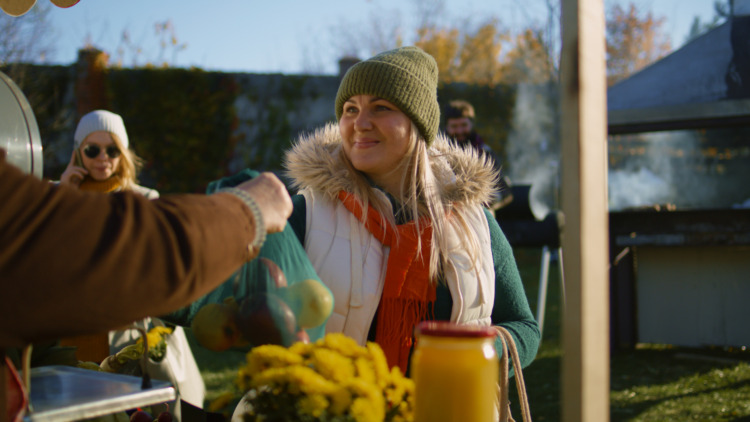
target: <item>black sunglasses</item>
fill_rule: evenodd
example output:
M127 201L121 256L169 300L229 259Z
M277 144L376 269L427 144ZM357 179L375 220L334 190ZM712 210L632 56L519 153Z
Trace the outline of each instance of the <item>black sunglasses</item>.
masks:
M84 154L88 157L92 159L98 157L101 151L101 147L97 145L93 144L88 144L83 150ZM114 159L120 156L121 152L118 147L114 145L110 145L105 148L105 152L109 158Z

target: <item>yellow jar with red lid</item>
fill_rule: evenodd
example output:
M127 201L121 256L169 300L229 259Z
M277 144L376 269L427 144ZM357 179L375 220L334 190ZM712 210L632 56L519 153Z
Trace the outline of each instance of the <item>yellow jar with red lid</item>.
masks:
M494 345L496 330L490 326L462 325L449 322L430 321L420 323L416 329L416 344L411 363L411 376L415 383L415 422L455 421L490 422L497 419L496 406L497 386L499 375L499 364Z

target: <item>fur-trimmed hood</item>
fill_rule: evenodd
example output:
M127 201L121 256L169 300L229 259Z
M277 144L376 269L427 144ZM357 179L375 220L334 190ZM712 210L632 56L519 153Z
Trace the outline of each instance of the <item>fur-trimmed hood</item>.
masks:
M496 194L499 176L488 157L479 154L472 148L463 148L450 141L444 134L439 134L428 151L432 160L432 168L442 187L441 194L444 203L486 204L490 202ZM352 187L346 166L339 158L339 151L341 144L339 129L337 124L328 124L310 133L301 135L290 150L286 152L284 163L294 188L299 189L312 188L323 193L331 199L336 198L341 189L351 193Z

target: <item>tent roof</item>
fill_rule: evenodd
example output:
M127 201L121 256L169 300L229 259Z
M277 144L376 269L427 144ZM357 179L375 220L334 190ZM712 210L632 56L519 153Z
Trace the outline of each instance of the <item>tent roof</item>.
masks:
M746 42L750 37L750 16L735 16L667 56L628 78L617 83L609 88L607 94L609 132L613 134L665 130L689 129L703 127L714 127L745 124L750 116L750 48Z

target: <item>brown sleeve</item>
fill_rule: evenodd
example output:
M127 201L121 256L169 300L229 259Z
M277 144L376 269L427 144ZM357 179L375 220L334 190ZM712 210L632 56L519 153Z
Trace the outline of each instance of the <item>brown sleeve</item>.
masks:
M6 163L0 149L0 348L21 346L26 343L80 334L103 332L149 315L165 314L188 304L221 284L250 257L247 247L254 235L253 215L240 200L229 194L203 195L174 195L151 201L139 195L127 192L106 195L82 192L39 180Z

